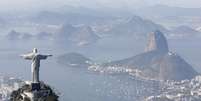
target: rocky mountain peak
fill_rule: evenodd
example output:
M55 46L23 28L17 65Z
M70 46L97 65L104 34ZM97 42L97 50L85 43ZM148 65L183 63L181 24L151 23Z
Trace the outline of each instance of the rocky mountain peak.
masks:
M169 51L168 46L167 40L166 39L162 32L161 32L157 30L157 31L150 33L150 34L147 46L145 49L146 52L152 51L156 51L165 52L165 53Z

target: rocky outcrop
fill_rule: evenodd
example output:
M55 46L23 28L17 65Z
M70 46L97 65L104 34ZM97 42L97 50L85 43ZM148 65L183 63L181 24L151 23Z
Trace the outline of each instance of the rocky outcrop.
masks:
M153 51L168 52L169 51L168 46L167 40L166 39L164 35L159 31L156 31L152 33L149 35L149 39L146 49L145 47L145 52Z
M170 51L168 54L164 55L162 59L160 60L159 64L160 70L159 75L159 79L166 80L178 80L191 79L197 75L198 75L198 74L189 63L188 63L178 55L174 53L170 53Z
M28 33L24 33L18 32L14 30L12 30L6 35L6 39L11 40L29 40L33 38L34 36Z
M41 92L34 95L39 99L36 101L58 101L59 96L55 93L49 85L45 84L42 82L40 83L41 89L38 91L37 92ZM10 97L10 101L33 101L27 96L25 96L26 94L31 93L37 93L35 92L37 91L33 91L31 90L31 86L30 84L26 84L24 85L20 88L19 89L12 92Z
M72 67L88 67L90 64L91 60L82 55L78 53L66 53L68 54L64 54L58 57L57 62L65 66Z
M147 47L146 48L146 52L129 58L121 60L108 63L107 63L103 65L104 67L115 66L119 66L127 68L136 69L142 72L143 75L151 79L164 80L174 80L178 81L186 79L190 79L194 77L199 74L193 69L193 67L189 64L177 54L172 52L168 52L168 47L166 39L162 33L158 31L157 31L153 33L152 33Z
M61 27L63 28L61 28L56 36L56 40L62 42L66 42L78 45L80 46L94 43L95 42L99 39L99 36L95 34L95 33L92 29L91 27L87 26L80 26L76 27L69 24L66 24Z
M9 40L19 40L19 38L21 34L22 33L17 32L14 30L10 31L6 36L6 38Z

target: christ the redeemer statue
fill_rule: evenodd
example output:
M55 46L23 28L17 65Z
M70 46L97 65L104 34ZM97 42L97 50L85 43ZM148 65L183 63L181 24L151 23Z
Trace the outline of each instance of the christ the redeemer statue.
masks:
M21 55L24 59L28 60L32 60L32 66L31 64L32 70L32 83L39 83L40 82L39 79L39 73L40 61L43 60L47 59L47 57L53 56L51 55L45 55L39 54L37 49L35 48L34 48L32 53L27 54L23 55Z

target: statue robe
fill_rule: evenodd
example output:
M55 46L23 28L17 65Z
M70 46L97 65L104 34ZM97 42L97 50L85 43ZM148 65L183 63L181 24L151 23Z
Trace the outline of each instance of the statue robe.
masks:
M33 83L39 83L39 72L40 64L40 60L44 60L47 59L48 56L51 56L49 55L43 55L36 53L31 53L29 54L23 55L23 58L27 60L32 60L32 66L31 64L32 70L31 68L32 74L32 79Z

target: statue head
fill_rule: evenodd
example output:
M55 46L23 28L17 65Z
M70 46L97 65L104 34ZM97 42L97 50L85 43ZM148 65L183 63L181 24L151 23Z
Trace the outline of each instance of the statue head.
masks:
M34 48L33 51L33 53L37 53L38 52L37 48Z

